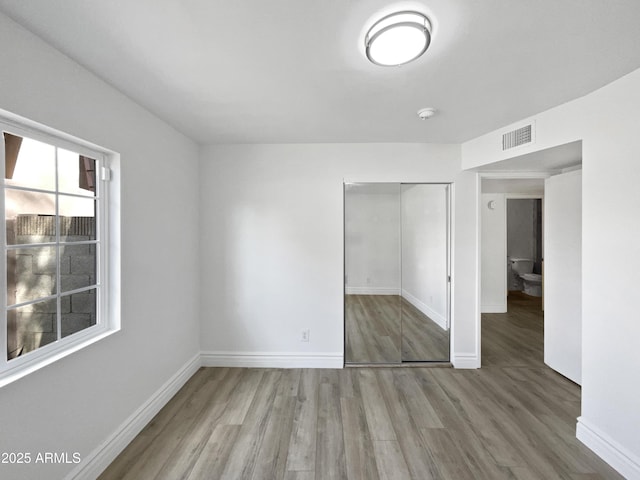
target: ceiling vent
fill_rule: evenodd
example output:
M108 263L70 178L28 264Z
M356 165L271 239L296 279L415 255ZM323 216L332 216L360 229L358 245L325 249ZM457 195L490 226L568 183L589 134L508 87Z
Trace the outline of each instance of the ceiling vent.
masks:
M512 131L503 134L502 139L502 149L503 151L523 145L527 144L532 143L534 139L534 135L533 124L529 124L527 125Z

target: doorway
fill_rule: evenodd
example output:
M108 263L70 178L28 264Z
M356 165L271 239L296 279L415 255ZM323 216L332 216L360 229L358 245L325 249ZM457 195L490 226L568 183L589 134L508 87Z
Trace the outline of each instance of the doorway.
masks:
M505 271L507 288L505 302L509 312L509 305L517 298L521 300L530 300L529 304L532 306L537 304L540 310L543 310L543 292L544 222L543 218L544 186L542 182L540 194L506 194L506 238L507 254Z
M542 309L542 281L535 295L530 295L533 287L528 286L526 294L523 275L540 275L543 256L543 220L542 215L546 174L533 178L511 178L486 176L481 179L481 289L482 309L481 349L482 366L532 366L542 364L544 349L544 319Z
M512 158L479 168L481 183L480 201L481 247L481 319L478 332L482 355L482 365L491 364L490 358L484 359L485 355L491 355L488 342L507 344L499 338L505 329L497 327L498 315L507 313L506 293L510 289L505 275L507 254L506 228L498 235L488 235L489 231L506 224L506 198L515 192L527 196L543 196L542 209L545 215L542 223L544 252L539 267L544 276L543 296L533 310L541 313L538 321L543 328L535 335L541 344L543 363L580 385L581 344L581 141ZM525 353L531 346L532 335L526 331L527 326L518 324L526 315L516 313L514 325L518 327L520 342L519 353ZM542 191L532 191L531 182L542 182ZM539 309L544 305L544 318Z
M345 269L344 279L345 365L370 364L394 365L416 362L449 362L450 347L450 184L382 183L344 183L344 247Z

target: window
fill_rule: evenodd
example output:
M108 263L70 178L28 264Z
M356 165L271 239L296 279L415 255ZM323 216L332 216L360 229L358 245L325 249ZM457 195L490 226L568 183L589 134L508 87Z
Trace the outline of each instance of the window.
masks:
M3 344L0 362L0 386L74 351L116 329L115 323L108 315L109 296L108 279L109 155L68 139L8 122L0 122L4 173L3 192L1 198L3 252L1 264L6 284L0 338Z

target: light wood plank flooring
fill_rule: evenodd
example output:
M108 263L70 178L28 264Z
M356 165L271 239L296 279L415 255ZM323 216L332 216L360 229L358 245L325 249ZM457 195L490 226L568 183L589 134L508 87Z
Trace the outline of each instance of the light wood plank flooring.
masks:
M442 328L430 318L401 296L402 308L402 321L401 325L402 333L402 361L410 362L415 361L434 361L447 362L450 360L449 351L450 340L449 339L449 331Z
M401 307L398 295L345 295L345 362L350 363L399 363L401 359L401 330L400 323Z
M622 478L575 439L575 421L580 412L580 388L543 365L540 358L542 323L526 306L514 306L509 314L483 318L483 352L487 364L479 370L412 368L370 368L331 370L202 368L102 474L101 479L274 479L297 480L350 479L389 479L588 480Z
M345 328L346 332L345 361L349 363L399 363L403 361L449 361L449 334L427 316L402 297L397 295L345 295Z
M532 297L520 292L508 292L508 314L482 314L482 366L526 366L534 368L543 364L544 352L544 322L542 308L542 299L538 297Z

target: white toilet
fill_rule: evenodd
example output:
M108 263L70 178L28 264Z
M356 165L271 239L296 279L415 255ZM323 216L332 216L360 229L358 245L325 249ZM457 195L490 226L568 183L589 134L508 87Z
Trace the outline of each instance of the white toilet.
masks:
M510 258L508 259L514 273L522 279L525 294L532 296L541 297L542 295L542 275L533 273L534 262L532 259L520 258Z
M531 296L540 297L542 296L542 275L533 273L526 273L519 276L523 279L524 289L524 293Z

